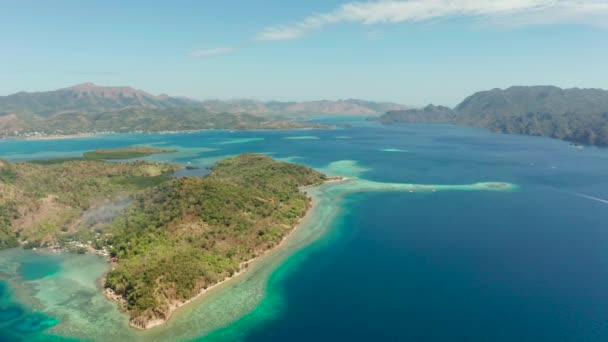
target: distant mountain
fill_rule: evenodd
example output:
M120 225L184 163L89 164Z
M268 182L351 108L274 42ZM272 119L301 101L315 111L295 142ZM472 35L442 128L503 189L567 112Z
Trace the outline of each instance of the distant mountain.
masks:
M546 136L583 144L608 146L608 91L599 89L563 89L552 86L516 86L505 89L496 89L476 93L468 97L452 110L446 107L429 106L425 108L402 111L390 111L375 120L385 123L408 122L448 123L480 127L503 133Z
M166 95L153 95L143 91L129 87L109 87L99 86L92 83L86 83L54 91L38 92L23 92L6 96L0 96L0 138L16 138L112 131L119 132L143 131L150 132L210 129L280 129L291 128L324 127L320 125L290 121L278 117L267 117L262 115L273 112L273 105L249 100L229 101L208 101L202 102L181 97L173 97Z
M391 110L398 110L407 109L407 106L391 103L366 101L353 99L332 101L328 100L301 102L286 102L272 101L266 102L244 99L246 100L208 100L203 102L203 106L208 110L214 112L245 113L263 115L296 115L313 114L336 115L370 115L381 114Z
M96 85L92 83L86 83L53 91L37 92L22 92L6 96L0 96L0 138L74 134L81 133L114 131L119 132L142 131L164 131L210 129L259 129L321 127L313 124L289 121L283 118L311 114L344 115L370 115L379 114L392 110L407 109L402 105L350 99L333 101L290 102L243 100L216 100L198 101L185 98L165 95L153 95L144 91L128 87L108 87Z
M53 91L35 92L21 92L6 96L0 96L0 132L11 129L19 130L28 125L23 122L47 119L59 114L73 113L77 117L82 114L87 116L132 108L164 109L175 108L198 108L208 113L250 114L264 116L296 116L309 114L344 115L371 115L380 114L393 110L401 110L409 108L395 103L376 102L352 99L333 101L287 102L271 101L265 102L245 99L241 100L213 100L199 101L181 97L174 97L166 95L155 95L130 87L111 87L101 86L91 83L86 83Z
M443 106L437 106L431 104L421 109L411 109L405 110L389 111L385 114L375 119L384 123L413 122L440 123L451 122L455 120L456 112L451 109L451 108Z
M92 83L85 83L71 87L52 91L40 92L21 92L6 96L0 96L0 115L14 114L20 117L28 118L41 117L46 118L58 113L71 112L81 112L87 114L92 114L122 109L131 106L138 106L152 108L166 108L180 106L189 106L198 105L198 101L164 95L157 96L129 87L109 87L99 86Z
M44 119L30 120L23 120L18 118L13 114L5 116L0 116L0 138L38 137L52 135L68 135L97 132L147 132L180 131L211 129L233 129L237 130L262 129L327 128L321 125L277 119L269 119L257 115L230 113L211 113L200 107L185 107L151 108L139 106L133 106L118 110L93 114L85 114L78 112L67 112L54 115Z

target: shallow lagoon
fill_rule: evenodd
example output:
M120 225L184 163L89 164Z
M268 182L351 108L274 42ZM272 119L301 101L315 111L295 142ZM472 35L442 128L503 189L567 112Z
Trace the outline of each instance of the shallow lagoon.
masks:
M288 338L304 340L367 340L374 338L445 340L455 336L471 340L494 339L544 340L567 339L602 340L607 328L593 323L608 316L607 304L598 290L608 285L607 269L603 263L608 238L600 223L608 219L605 204L572 194L579 193L606 199L608 159L602 149L573 150L565 143L548 139L494 135L483 131L445 126L402 126L384 127L354 119L353 128L336 131L307 131L320 139L284 139L299 135L295 131L251 132L210 131L201 133L112 135L72 140L13 142L0 142L0 156L11 159L36 159L93 149L139 144L178 148L178 153L147 157L206 168L225 156L246 152L268 153L276 158L306 164L332 174L358 178L313 190L321 199L305 227L295 232L295 238L253 266L245 275L183 308L166 326L141 333L130 330L115 305L101 296L96 279L106 270L104 261L93 256L61 255L49 257L40 270L27 271L36 254L15 250L0 253L0 270L10 286L9 298L27 312L44 314L54 326L41 332L18 332L29 338L50 334L98 340L124 339L167 340L178 339L280 341ZM489 185L466 186L474 183L495 181L517 184L519 188L506 191L484 191ZM12 308L3 305L6 321L16 322ZM387 145L410 153L381 153ZM577 276L593 280L578 284L568 278ZM501 319L496 323L488 323L488 311ZM3 333L15 325L3 323L0 328ZM352 139L336 139L337 134L348 135ZM449 330L430 329L439 324ZM489 329L478 328L483 322Z

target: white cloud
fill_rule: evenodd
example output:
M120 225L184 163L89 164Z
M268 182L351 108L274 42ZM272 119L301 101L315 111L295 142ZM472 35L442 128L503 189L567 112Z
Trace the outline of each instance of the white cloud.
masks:
M233 47L217 47L219 48L202 49L191 51L189 54L189 56L200 58L211 57L221 55L229 54L235 52L237 49Z
M439 18L458 17L470 17L481 20L489 20L502 25L527 25L571 23L594 25L608 27L608 0L401 0L382 0L376 1L346 3L331 12L309 16L294 24L267 27L256 35L256 39L265 41L297 39L313 31L319 30L329 25L343 23L357 23L365 25L388 24L425 21Z

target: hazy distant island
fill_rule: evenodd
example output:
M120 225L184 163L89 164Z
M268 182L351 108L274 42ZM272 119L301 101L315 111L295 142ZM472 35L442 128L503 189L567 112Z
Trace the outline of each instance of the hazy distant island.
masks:
M552 86L517 86L506 89L496 89L476 93L468 97L453 109L443 106L430 105L421 109L390 111L380 117L370 119L389 124L402 122L419 123L448 123L486 128L501 133L545 136L569 141L578 144L608 146L608 91L599 89L563 89Z
M99 150L81 159L13 163L0 160L0 248L16 247L35 248L44 247L81 253L94 252L104 255L113 262L104 283L107 296L117 301L130 316L132 327L147 328L164 323L175 309L212 286L236 274L247 267L247 263L280 243L295 227L311 207L311 201L299 187L322 184L329 178L305 166L276 161L264 155L245 154L218 162L210 175L203 177L169 178L180 167L172 164L145 162L112 163L98 159L128 152L153 151L140 147L115 151Z
M6 96L0 96L0 138L34 138L57 137L99 132L144 132L185 131L211 129L233 129L237 130L264 129L328 128L318 124L292 120L306 114L351 115L367 115L380 114L390 110L406 109L404 105L357 100L290 102L243 100L215 100L199 101L186 98L163 95L156 96L130 87L106 87L88 83L53 91L39 92L22 92Z

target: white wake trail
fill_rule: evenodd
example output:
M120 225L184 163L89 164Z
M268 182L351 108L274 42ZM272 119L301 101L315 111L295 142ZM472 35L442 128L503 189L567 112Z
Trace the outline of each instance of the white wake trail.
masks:
M579 193L573 193L577 196L588 199L602 203L607 204L608 204L608 200L600 198L587 195Z

